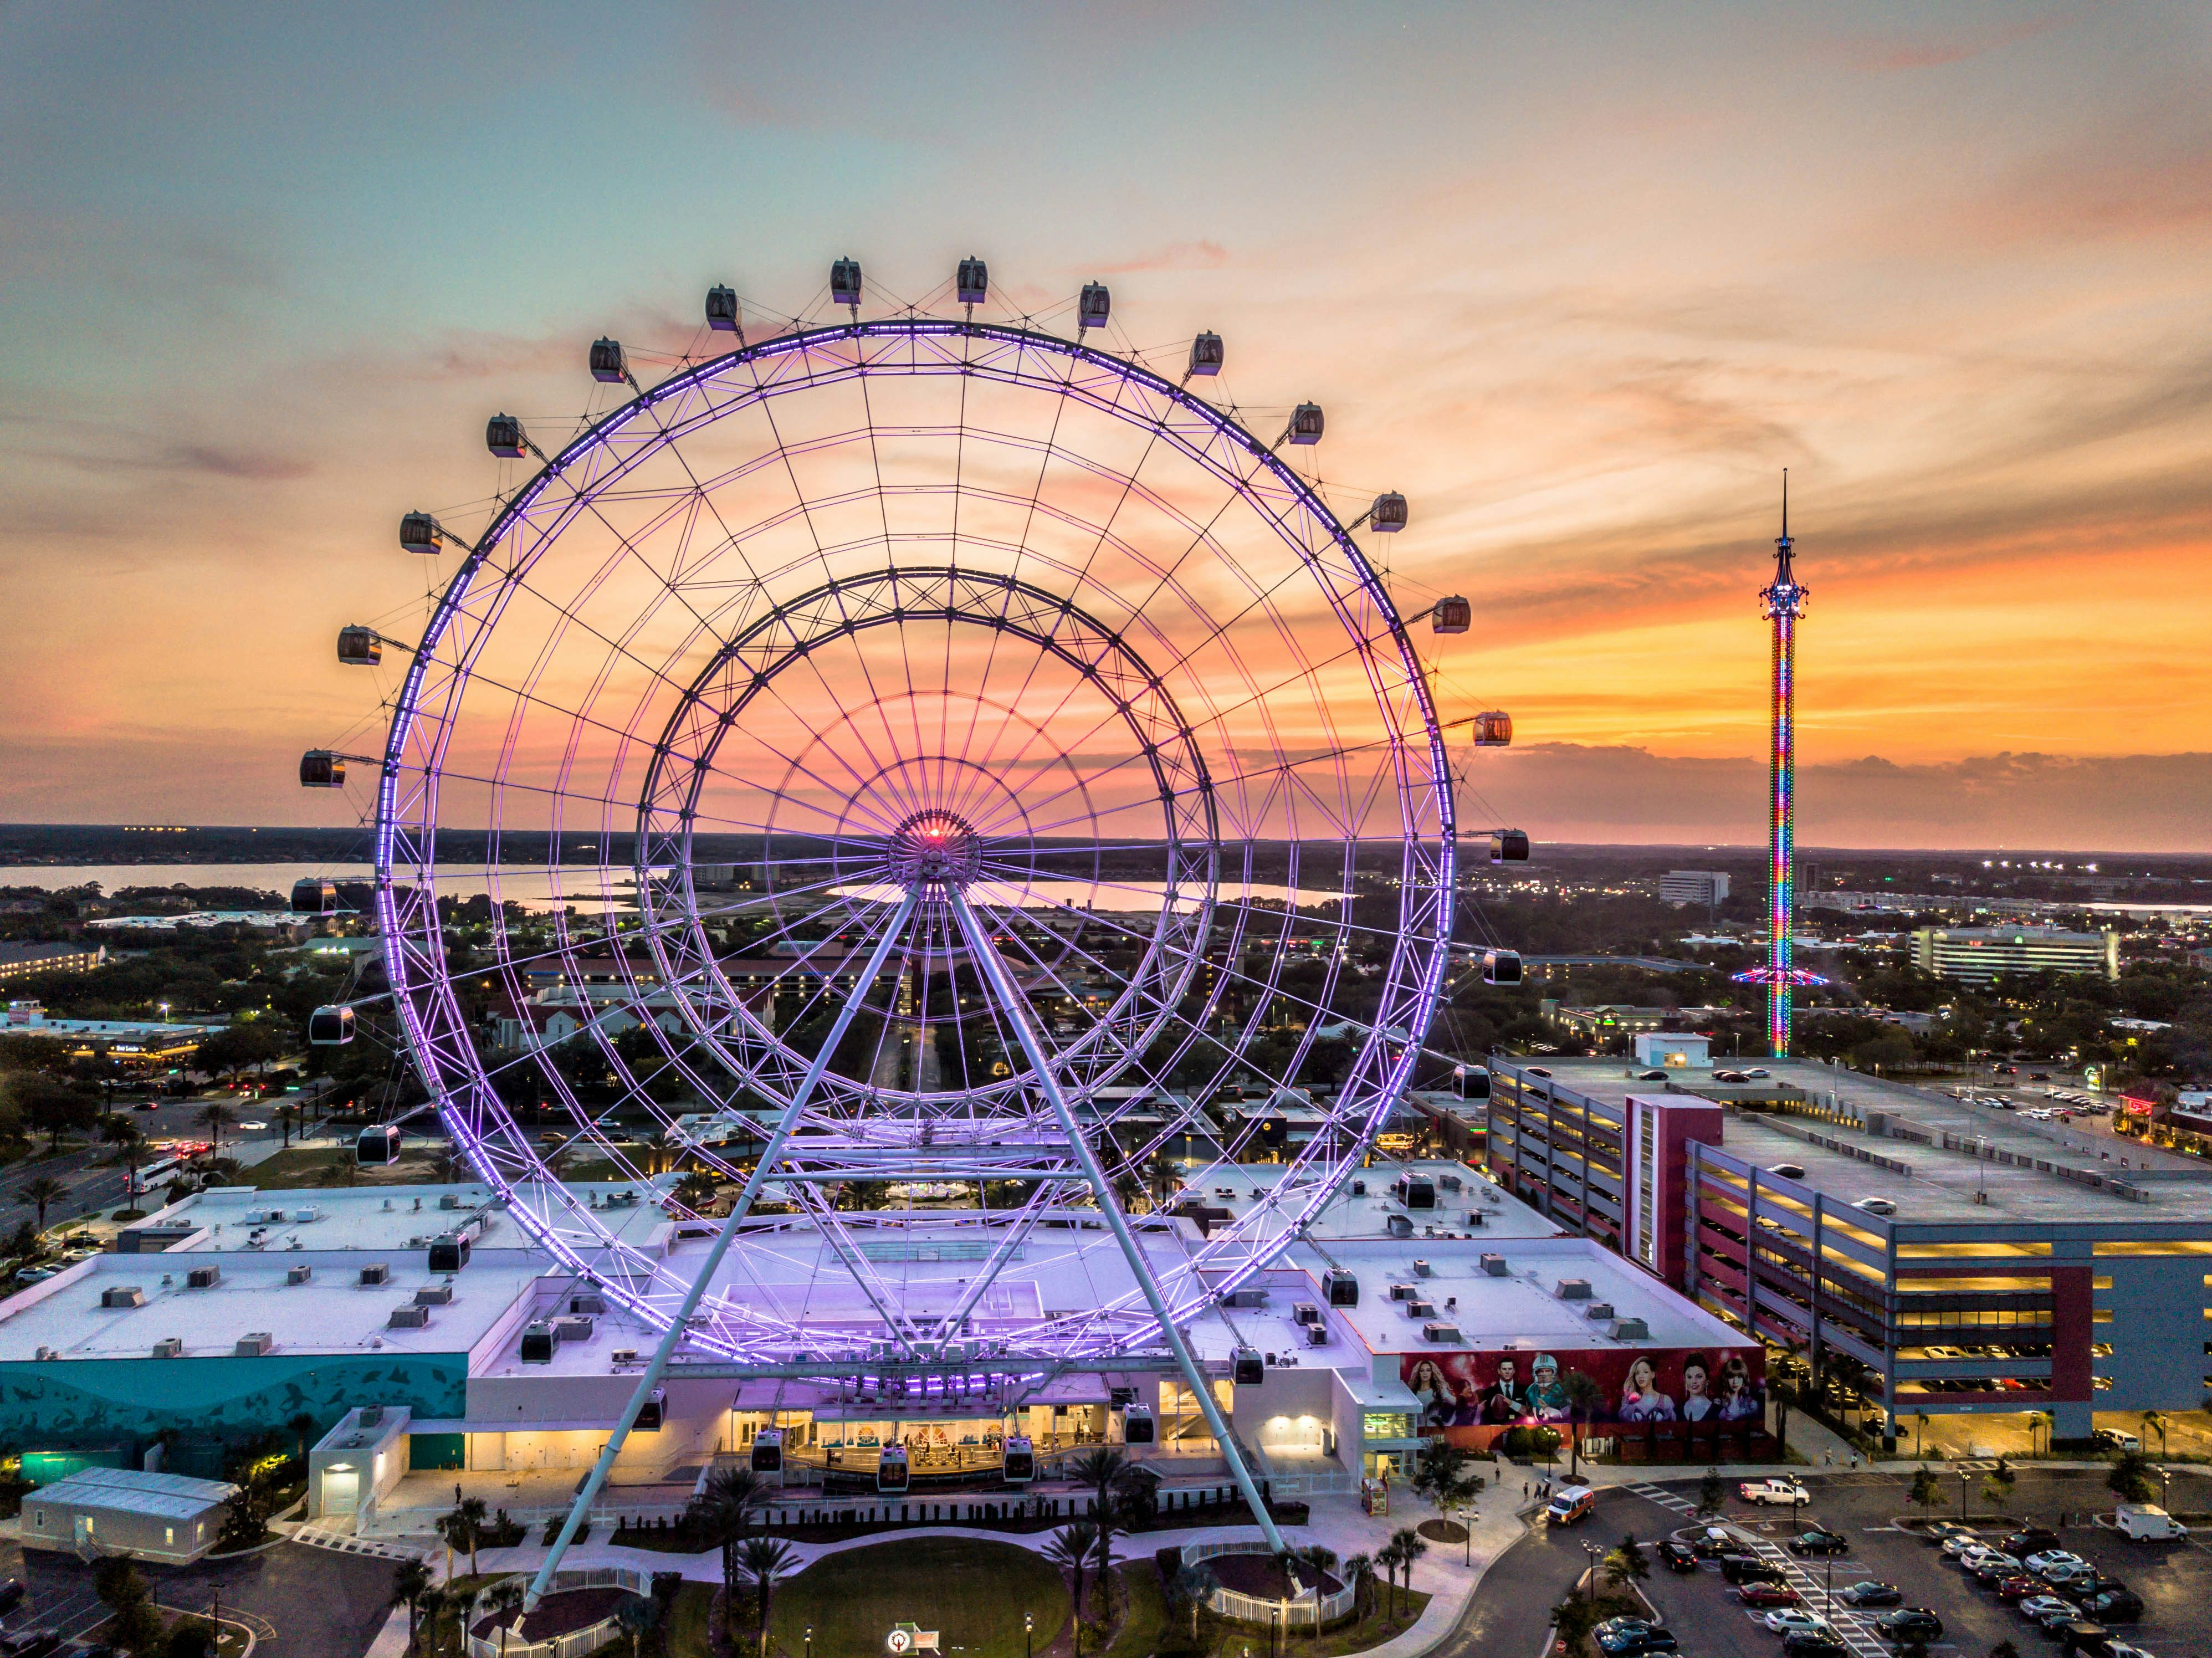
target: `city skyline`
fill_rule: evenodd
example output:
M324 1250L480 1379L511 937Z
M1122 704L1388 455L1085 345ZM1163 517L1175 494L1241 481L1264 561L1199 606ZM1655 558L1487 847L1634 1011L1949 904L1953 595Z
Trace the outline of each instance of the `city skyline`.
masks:
M1124 8L1091 28L1048 15L968 44L884 13L836 64L811 58L793 25L650 10L606 39L582 9L501 21L351 12L10 12L0 125L22 163L0 187L8 332L25 345L0 414L13 618L0 816L15 821L338 822L290 775L302 747L374 741L377 711L330 653L340 623L419 627L427 568L392 544L398 513L421 504L469 518L500 481L480 433L501 408L562 434L591 405L585 347L614 333L648 366L686 350L709 282L796 312L848 252L890 295L920 297L974 252L1023 307L1044 312L1103 279L1130 344L1153 349L1210 326L1229 339L1222 391L1258 421L1310 396L1330 412L1316 464L1334 501L1402 489L1413 524L1387 548L1401 610L1467 593L1475 629L1431 649L1444 714L1510 708L1521 746L1475 757L1477 786L1503 814L1553 840L1756 842L1761 829L1767 640L1755 605L1786 465L1802 569L1820 598L1800 654L1800 838L1808 844L2195 850L2212 802L2203 637L2212 616L2203 353L2212 232L2202 20L2180 9L1790 9L1747 26L1718 9L1607 14L1590 38L1516 13L1402 7L1380 23L1313 10L1284 31L1254 14Z

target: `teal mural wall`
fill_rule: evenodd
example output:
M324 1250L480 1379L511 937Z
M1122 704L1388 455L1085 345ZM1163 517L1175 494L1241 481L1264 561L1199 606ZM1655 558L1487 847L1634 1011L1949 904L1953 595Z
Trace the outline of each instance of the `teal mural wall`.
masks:
M451 1419L465 1416L466 1353L423 1355L213 1357L203 1358L33 1361L0 1363L0 1450L99 1443L129 1436L143 1441L170 1429L190 1439L249 1440L304 1412L314 1419L318 1436L354 1406L374 1403L410 1406L418 1416Z

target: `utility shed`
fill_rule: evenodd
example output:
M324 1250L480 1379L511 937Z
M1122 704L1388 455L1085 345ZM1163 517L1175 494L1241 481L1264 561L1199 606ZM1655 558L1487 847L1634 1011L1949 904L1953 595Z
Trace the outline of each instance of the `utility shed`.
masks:
M233 1484L124 1468L88 1467L28 1494L23 1500L20 1528L21 1546L82 1552L120 1552L169 1564L190 1564L212 1549L221 1532L227 1504L240 1492Z

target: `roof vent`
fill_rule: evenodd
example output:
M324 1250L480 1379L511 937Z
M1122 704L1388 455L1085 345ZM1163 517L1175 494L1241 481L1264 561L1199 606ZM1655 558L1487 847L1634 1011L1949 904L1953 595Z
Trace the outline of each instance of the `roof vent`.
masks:
M379 1262L361 1267L358 1282L365 1286L379 1286L387 1284L390 1280L390 1268L388 1264Z
M104 1309L118 1309L139 1307L146 1303L146 1297L142 1287L135 1285L116 1285L102 1290L100 1305Z
M606 1309L604 1297L597 1291L587 1291L572 1295L569 1301L568 1312L578 1315L605 1315Z
M441 1195L438 1206L441 1211L457 1211L462 1207L461 1199L458 1193L447 1193Z
M429 1308L426 1305L402 1305L392 1309L388 1321L388 1328L426 1328L429 1322Z
M1412 1264L1416 1277L1427 1278L1434 1275L1431 1265L1426 1259L1416 1258Z
M1615 1310L1613 1303L1592 1301L1586 1310L1586 1316L1594 1321L1610 1320L1615 1316Z
M312 1266L302 1264L288 1268L286 1277L287 1285L298 1285L307 1284L312 1280L313 1269Z
M1480 1265L1482 1272L1487 1275L1497 1277L1506 1277L1510 1274L1506 1259L1502 1254L1485 1253L1480 1257Z
M1454 1323L1430 1322L1423 1326L1424 1339L1432 1344L1462 1345L1463 1340L1461 1331Z
M611 1356L611 1362L617 1365L634 1364L639 1362L639 1350L632 1348L615 1349Z
M234 1357L262 1357L271 1351L276 1345L271 1332L248 1333L239 1339L234 1349Z
M222 1280L222 1271L219 1266L207 1266L189 1269L186 1277L186 1288L191 1289L203 1289L213 1287Z
M1556 1291L1558 1297L1564 1300L1589 1300L1592 1293L1589 1281L1583 1278L1565 1278L1557 1281Z
M1616 1339L1629 1340L1647 1340L1650 1338L1648 1324L1644 1318L1618 1318L1613 1324L1612 1333Z
M1415 1286L1408 1283L1393 1283L1389 1287L1389 1297L1393 1301L1406 1302L1412 1300L1416 1294Z
M183 1357L184 1343L179 1337L169 1337L157 1342L152 1349L152 1357L158 1358L172 1358Z
M447 1305L452 1303L454 1298L453 1286L450 1283L418 1288L415 1293L415 1304L418 1306Z
M594 1328L592 1318L580 1315L568 1315L556 1317L552 1321L555 1333L562 1342L589 1341Z
M1437 1309L1434 1303L1427 1300L1415 1300L1407 1303L1407 1314L1409 1318L1422 1319L1433 1319L1437 1315Z

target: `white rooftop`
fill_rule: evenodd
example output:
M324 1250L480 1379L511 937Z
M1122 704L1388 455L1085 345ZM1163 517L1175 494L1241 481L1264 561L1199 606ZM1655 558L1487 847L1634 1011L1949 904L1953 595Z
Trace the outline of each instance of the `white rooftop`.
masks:
M240 1494L235 1485L167 1473L102 1467L87 1467L38 1489L35 1496L40 1502L165 1519L194 1519Z
M1451 1159L1377 1159L1347 1179L1312 1224L1309 1236L1323 1240L1390 1237L1392 1218L1401 1218L1423 1239L1443 1234L1475 1238L1546 1237L1559 1235L1562 1229L1496 1185L1485 1172ZM1241 1218L1264 1200L1286 1170L1281 1164L1215 1166L1194 1170L1177 1202L1191 1199ZM1393 1193L1394 1184L1403 1173L1429 1181L1435 1190L1436 1207L1408 1210ZM1469 1218L1474 1212L1484 1216L1479 1226Z
M183 1199L136 1225L147 1228L186 1223L207 1232L178 1248L192 1252L282 1252L296 1249L399 1251L426 1248L429 1240L476 1218L485 1222L477 1247L517 1249L532 1247L527 1236L482 1184L452 1184L275 1189L217 1187ZM558 1190L621 1241L643 1247L669 1224L653 1186L635 1181L572 1183ZM525 1187L532 1206L544 1207L551 1188Z

